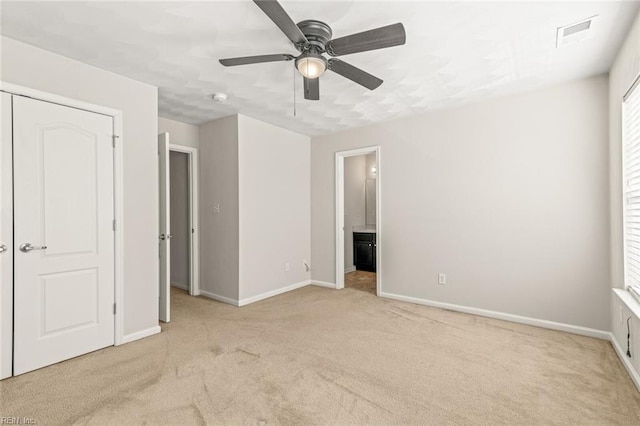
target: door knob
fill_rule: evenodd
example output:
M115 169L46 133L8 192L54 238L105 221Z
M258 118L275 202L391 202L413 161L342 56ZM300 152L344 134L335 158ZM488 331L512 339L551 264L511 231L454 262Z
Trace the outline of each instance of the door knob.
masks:
M7 246L3 244L1 244L0 247L0 254L2 254L6 252L7 250Z
M159 237L160 240L164 241L166 239L165 234L161 234Z
M46 250L48 246L34 246L30 243L25 243L21 245L20 244L19 248L21 252L27 253L33 250Z

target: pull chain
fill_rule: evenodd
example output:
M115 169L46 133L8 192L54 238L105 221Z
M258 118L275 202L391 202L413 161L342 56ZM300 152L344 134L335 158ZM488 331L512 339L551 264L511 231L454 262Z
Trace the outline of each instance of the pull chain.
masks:
M296 71L295 67L291 67L293 68L293 97L294 95L293 104L294 108L293 111L293 115L295 118L297 113L296 108L296 85L295 83Z

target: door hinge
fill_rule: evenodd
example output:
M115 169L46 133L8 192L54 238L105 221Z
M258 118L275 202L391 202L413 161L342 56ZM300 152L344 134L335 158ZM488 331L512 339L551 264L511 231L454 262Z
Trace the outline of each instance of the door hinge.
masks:
M113 231L116 231L116 222L115 218L112 222L112 225Z
M112 135L112 145L115 149L116 145L116 139L117 139L120 137L116 135Z
M113 307L113 314L115 315L117 310L116 309L116 305L114 302Z

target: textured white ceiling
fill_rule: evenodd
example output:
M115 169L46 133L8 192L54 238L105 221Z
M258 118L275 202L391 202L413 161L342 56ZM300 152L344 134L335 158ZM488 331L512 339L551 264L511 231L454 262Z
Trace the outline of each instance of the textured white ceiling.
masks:
M222 2L1 2L1 34L159 87L159 116L196 124L238 112L303 134L314 135L339 131L385 120L473 102L492 97L525 91L552 84L607 72L622 41L639 9L637 1L569 2L507 2L281 1L293 20L318 19L326 22L333 28L334 38L401 21L407 30L407 45L346 56L340 58L383 79L384 85L372 92L329 71L320 79L321 101L303 100L301 75L294 73L294 62L268 63L226 68L218 63L219 58L277 53L297 54L289 41L252 1ZM600 15L591 40L556 49L556 28L594 15ZM228 103L223 105L213 103L209 97L215 91L229 94ZM296 90L297 115L293 117L294 75Z

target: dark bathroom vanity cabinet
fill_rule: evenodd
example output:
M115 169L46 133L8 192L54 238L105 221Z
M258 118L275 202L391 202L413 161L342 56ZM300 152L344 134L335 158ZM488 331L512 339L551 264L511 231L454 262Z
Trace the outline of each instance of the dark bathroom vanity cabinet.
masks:
M353 243L354 263L357 270L376 272L376 232L353 232Z

